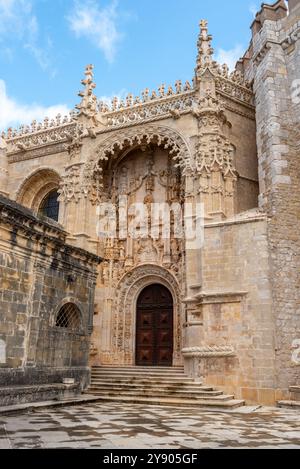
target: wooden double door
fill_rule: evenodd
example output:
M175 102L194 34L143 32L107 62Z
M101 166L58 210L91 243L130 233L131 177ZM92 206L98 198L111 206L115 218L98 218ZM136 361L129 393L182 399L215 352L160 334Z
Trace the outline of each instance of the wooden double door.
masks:
M158 284L154 284L147 287L143 290L138 299L137 306L136 335L136 366L172 366L173 358L173 300L170 291L162 285Z

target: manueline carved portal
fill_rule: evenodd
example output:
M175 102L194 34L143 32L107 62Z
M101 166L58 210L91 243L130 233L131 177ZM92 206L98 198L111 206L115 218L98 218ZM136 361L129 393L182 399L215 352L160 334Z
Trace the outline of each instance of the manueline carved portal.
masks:
M163 285L150 285L143 290L138 299L137 306L137 313L136 354L136 365L141 366L172 366L173 352L173 302L171 294Z

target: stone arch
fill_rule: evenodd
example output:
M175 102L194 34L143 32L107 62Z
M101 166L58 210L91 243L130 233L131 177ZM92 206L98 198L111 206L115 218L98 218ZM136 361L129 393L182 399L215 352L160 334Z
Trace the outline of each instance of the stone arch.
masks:
M47 195L54 190L58 190L60 185L61 179L60 175L55 170L51 168L46 167L44 168L40 168L36 170L26 177L26 178L22 183L18 191L17 190L16 201L19 203L31 209L37 213L41 203Z
M96 150L96 162L99 163L108 159L109 155L113 156L117 153L128 148L137 147L145 144L155 143L159 146L169 150L170 154L173 155L179 166L186 168L188 167L191 161L191 152L188 144L185 138L177 131L169 127L161 126L146 125L120 131L120 130L109 137L105 141L100 144Z
M121 279L116 289L116 296L113 308L114 314L112 335L114 359L115 363L126 365L134 365L135 361L135 342L136 320L136 306L138 297L144 288L152 284L160 284L166 287L172 293L174 309L174 344L173 365L182 365L182 359L181 355L182 345L182 318L181 297L179 285L176 279L170 271L160 266L153 264L145 264L134 268L125 274Z

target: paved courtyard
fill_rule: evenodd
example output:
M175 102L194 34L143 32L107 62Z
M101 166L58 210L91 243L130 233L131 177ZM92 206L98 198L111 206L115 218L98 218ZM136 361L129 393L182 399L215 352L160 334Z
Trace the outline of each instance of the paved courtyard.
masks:
M250 413L245 412L229 413L205 411L193 408L178 409L162 407L109 403L96 403L66 407L37 410L31 413L7 416L0 416L0 448L84 448L129 449L158 448L169 449L233 448L300 448L300 416L298 411L275 409L260 409Z

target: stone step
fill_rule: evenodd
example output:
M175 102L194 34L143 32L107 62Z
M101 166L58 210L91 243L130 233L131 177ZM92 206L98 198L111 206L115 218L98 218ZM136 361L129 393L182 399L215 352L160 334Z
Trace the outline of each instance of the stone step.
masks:
M298 402L300 402L300 386L291 386L289 389L289 390L291 394L290 396L291 400Z
M162 383L160 382L168 383L166 382L177 384L175 383L182 384L190 384L201 385L201 382L197 383L191 378L182 377L164 376L146 376L142 375L136 376L111 375L99 374L95 374L93 373L91 377L92 381L97 380L103 380L113 382L126 382L130 383L131 382L148 384L146 383Z
M215 400L213 398L209 400L201 399L183 399L155 396L148 397L144 397L133 395L128 396L121 394L117 396L107 394L97 395L99 401L124 402L129 402L135 404L161 405L163 406L186 407L192 407L212 409L234 409L245 405L245 401L241 400L232 399L227 401Z
M288 400L277 401L277 406L281 408L296 409L300 410L300 401Z
M298 393L300 394L300 386L290 386L289 390L291 391L289 392Z
M163 371L167 370L177 372L184 370L184 366L128 366L115 366L109 365L111 366L100 365L97 365L93 366L94 371L95 370L131 370L135 371L144 370L154 370Z
M143 371L137 372L126 370L128 371L118 370L120 371L114 370L92 370L92 375L115 376L143 376L147 377L151 376L158 377L165 377L184 378L188 378L188 376L183 373L172 373L164 372L164 373L149 371Z
M223 394L222 392L214 391L207 392L203 391L189 391L181 390L155 389L140 388L134 389L126 388L122 387L122 395L126 395L147 396L149 397L154 396L163 396L170 397L204 399L208 399L217 398L221 400L228 400L233 399L234 396L228 396ZM120 395L120 389L107 387L100 387L91 385L88 389L88 393L97 395L99 394Z
M183 368L173 369L175 368L133 367L93 367L91 384L87 392L97 397L101 400L158 405L191 406L215 408L234 408L242 406L246 403L241 400L235 400L233 395L226 395L221 391L210 386L206 386L185 375Z
M197 383L188 383L182 382L179 383L160 381L151 382L147 381L143 382L137 381L139 382L123 381L121 384L120 381L103 380L96 379L92 381L91 385L96 387L102 386L120 389L120 384L124 387L129 387L135 389L142 387L156 390L154 389L161 388L159 389L180 390L180 389L185 390L197 391L199 390L205 392L215 392L222 393L222 391L215 390L213 387L205 386L201 385Z
M92 373L108 374L137 375L145 375L168 376L187 376L184 372L184 370L176 371L169 371L168 369L164 370L148 369L141 369L137 370L133 369L122 369L100 368L96 369L92 368Z
M117 378L110 379L112 378L99 377L95 378L93 377L90 383L99 383L103 382L110 383L114 385L122 386L124 384L129 384L141 386L151 385L152 386L159 386L163 384L165 386L171 386L184 387L189 386L198 389L200 385L203 389L203 383L195 383L194 381L176 380L178 381L167 379L148 379L144 378L142 379L136 378L126 379L121 377ZM209 386L204 386L207 391L215 389Z

